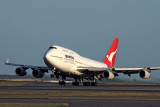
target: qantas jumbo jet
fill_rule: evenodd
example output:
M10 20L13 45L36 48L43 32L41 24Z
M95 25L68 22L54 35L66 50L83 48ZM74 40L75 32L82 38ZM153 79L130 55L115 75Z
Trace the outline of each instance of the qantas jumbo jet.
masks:
M150 74L151 70L159 70L160 68L160 67L154 67L134 68L115 68L114 65L117 51L118 43L118 38L115 38L112 45L103 62L100 62L86 58L81 56L75 52L69 49L64 48L56 45L50 47L47 51L44 56L44 61L47 66L48 67L38 66L26 65L10 63L8 59L6 60L5 64L8 65L14 66L18 66L18 67L15 71L18 76L24 76L27 74L26 70L28 69L32 69L33 71L32 73L35 78L42 78L46 72L51 71L52 71L51 78L63 79L61 80L63 81L59 81L59 85L65 85L66 83L65 81L67 76L68 77L74 78L75 82L72 82L72 85L79 85L79 82L83 83L84 86L93 86L97 85L97 80L102 80L103 78L111 80L115 78L116 75L117 77L119 72L120 73L126 74L129 76L132 74L136 74L138 73L141 78L145 79L150 78Z

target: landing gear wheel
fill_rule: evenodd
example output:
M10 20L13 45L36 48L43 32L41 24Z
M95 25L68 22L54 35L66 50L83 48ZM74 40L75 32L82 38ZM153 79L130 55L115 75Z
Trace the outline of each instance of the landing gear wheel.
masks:
M66 85L66 82L64 81L59 81L59 85Z
M83 82L83 86L90 86L92 84L89 82Z
M73 87L74 86L78 86L79 84L79 82L72 82Z
M64 81L62 81L62 85L66 85L66 82Z
M59 81L59 85L62 85L62 83L63 82Z
M97 86L97 82L91 82L91 86Z

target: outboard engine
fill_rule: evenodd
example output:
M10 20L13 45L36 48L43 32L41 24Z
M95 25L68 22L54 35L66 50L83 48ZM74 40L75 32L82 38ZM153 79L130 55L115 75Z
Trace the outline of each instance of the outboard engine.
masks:
M149 70L143 70L139 72L139 76L144 79L146 79L150 78L151 75L150 74Z
M27 70L22 67L19 68L18 67L15 71L18 76L24 76L28 73L24 70Z

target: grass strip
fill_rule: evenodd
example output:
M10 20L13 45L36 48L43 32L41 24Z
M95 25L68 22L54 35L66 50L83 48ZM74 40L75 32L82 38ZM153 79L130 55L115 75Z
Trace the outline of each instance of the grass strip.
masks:
M21 82L9 81L0 81L0 86L21 86L25 85L25 82Z
M118 99L133 98L140 99L160 99L160 93L156 92L158 93L139 92L103 92L105 91L99 92L94 92L90 91L86 92L80 91L33 91L19 90L15 91L17 90L10 91L12 90L7 91L3 90L5 91L0 91L0 98L23 98L28 99L32 98L33 100L33 98L42 99L48 99L65 98L78 98L76 99L81 98L104 98L109 99L107 98Z
M0 107L69 107L69 104L67 103L0 103Z

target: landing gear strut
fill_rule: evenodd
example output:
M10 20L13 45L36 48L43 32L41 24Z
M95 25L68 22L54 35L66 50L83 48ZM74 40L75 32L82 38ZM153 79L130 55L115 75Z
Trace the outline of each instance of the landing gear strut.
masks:
M79 82L78 82L77 78L75 78L75 82L72 82L72 85L75 86L79 86Z
M50 78L54 78L54 75L52 74L51 73Z

